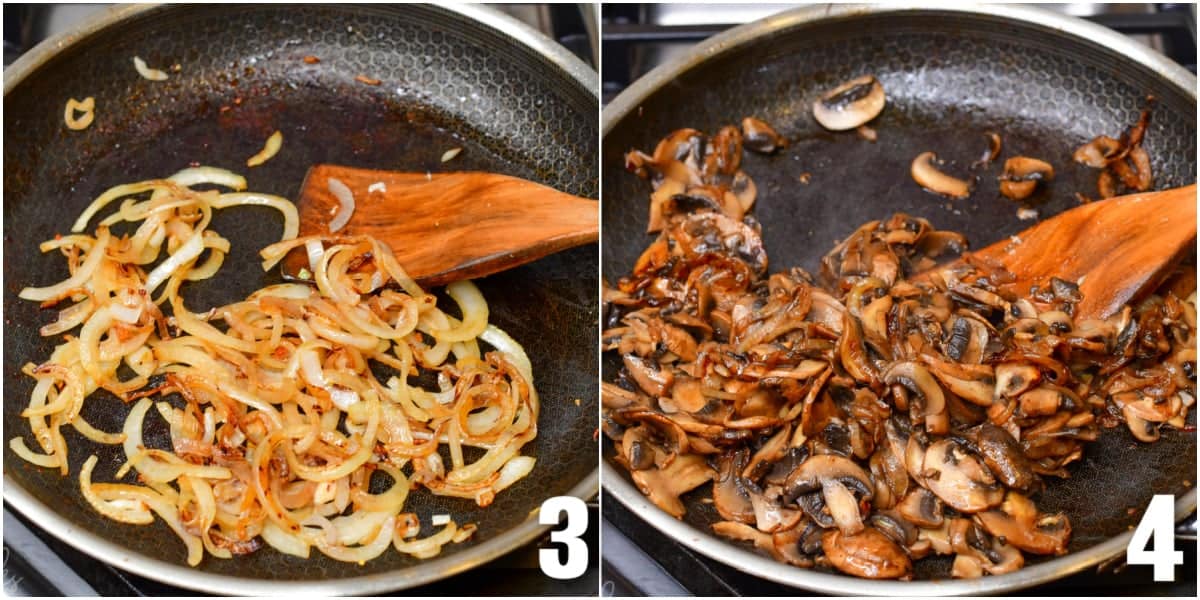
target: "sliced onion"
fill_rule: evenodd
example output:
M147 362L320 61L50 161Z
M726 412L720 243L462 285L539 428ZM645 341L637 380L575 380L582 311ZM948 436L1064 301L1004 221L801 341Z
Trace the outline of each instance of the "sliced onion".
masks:
M61 296L69 290L81 287L88 283L104 257L111 237L107 228L102 228L98 231L96 242L88 253L87 257L77 270L73 276L55 285L40 288L28 287L21 290L19 298L38 302Z
M277 153L280 149L283 141L283 137L281 131L275 131L272 135L268 137L262 150L247 160L246 163L248 167L255 167L263 164Z
M142 58L135 56L133 59L136 71L144 78L153 81L164 81L168 79L168 74L162 70L149 68Z
M309 239L304 243L306 251L310 270L315 271L321 263L324 255L324 247L321 241L317 239Z
M355 200L351 191L343 182L335 178L329 177L327 183L328 189L337 199L339 203L339 207L336 214L329 224L329 233L335 233L343 228L349 221L355 209Z

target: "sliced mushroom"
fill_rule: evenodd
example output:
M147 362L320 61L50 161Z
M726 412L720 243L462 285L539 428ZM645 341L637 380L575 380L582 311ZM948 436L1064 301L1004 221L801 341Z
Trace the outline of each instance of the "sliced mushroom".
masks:
M936 528L941 526L944 521L944 509L939 499L927 489L920 487L914 487L896 507L896 511L906 520L922 528Z
M748 456L746 449L733 454L723 454L719 460L717 477L713 481L713 504L719 514L726 520L752 524L755 522L755 513L747 483L739 474L745 465Z
M772 127L764 121L751 117L745 117L741 123L745 148L763 154L770 154L781 148L786 146L786 140Z
M841 131L853 129L870 121L880 114L886 103L886 97L882 86L873 75L864 75L842 84L822 95L813 105L813 116L822 127L835 131Z
M990 338L990 332L985 324L976 319L960 315L956 315L951 318L951 324L946 339L942 341L946 356L954 361L971 364L978 364L982 361L983 355Z
M778 489L770 496L754 487L752 483L747 485L750 489L750 497L753 508L756 527L761 531L768 533L773 533L794 528L805 515L802 511L782 506L778 501Z
M1065 553L1071 530L1070 522L1064 514L1047 515L1040 513L1032 501L1018 492L1010 491L1006 495L1002 503L997 509L979 513L977 517L985 529L990 533L1025 551L1040 555L1052 554L1059 555Z
M1020 363L1007 362L999 364L995 368L996 382L994 398L1013 398L1018 396L1031 388L1041 380L1040 371L1034 366Z
M633 471L632 476L635 483L644 495L648 496L658 507L677 518L682 518L687 509L680 499L680 495L686 493L712 479L715 474L700 455L689 454L680 456L665 468Z
M890 385L900 385L922 398L918 406L910 406L910 411L914 412L914 420L923 422L927 431L934 434L943 434L949 431L949 423L944 393L937 382L925 367L913 361L902 361L891 365L884 374L884 382Z
M1000 193L1009 199L1021 200L1031 195L1039 183L1054 180L1054 168L1048 163L1038 159L1022 156L1017 156L1006 160L1003 173L1000 177Z
M921 357L930 366L932 374L950 391L960 397L974 404L986 407L991 405L995 386L993 370L990 365L967 364L945 361L933 355L927 354Z
M1026 392L1019 397L1019 407L1022 413L1027 416L1045 416L1052 415L1058 411L1063 398L1061 393L1052 386L1044 385Z
M670 371L663 370L656 362L644 359L627 353L623 358L624 366L634 381L642 390L653 397L663 396L673 381L673 376Z
M752 179L742 171L739 170L734 176L726 195L732 195L743 213L747 212L752 208L757 196L757 189Z
M926 486L947 505L961 512L974 513L988 509L1001 503L1004 498L1004 487L998 484L988 468L963 444L953 439L942 439L931 445L925 453L923 474Z
M975 445L984 459L985 463L995 476L1007 487L1026 492L1032 492L1041 489L1042 482L1033 470L1020 445L1007 431L990 423L983 423L967 431L966 435Z
M873 497L873 486L868 474L851 459L834 455L818 455L811 457L799 466L788 478L783 487L785 501L798 499L805 512L824 526L836 526L849 532L857 531L861 526L861 516L859 502L854 493L865 500Z
M806 568L814 566L814 562L810 554L803 549L803 542L807 534L814 529L819 532L820 528L815 526L810 520L789 529L776 532L771 536L776 555L781 557L789 564ZM816 537L819 544L819 533ZM813 550L814 554L820 548Z
M1106 167L1111 160L1121 152L1122 145L1120 141L1107 136L1098 136L1075 150L1072 160L1090 167L1101 169Z
M760 531L744 523L729 521L723 521L712 524L713 531L719 535L735 541L744 541L751 542L760 550L775 555L775 545L771 535Z
M910 172L913 179L926 190L949 197L959 199L968 197L971 192L970 182L950 176L940 171L935 165L937 158L933 152L925 152L918 155L912 162Z
M886 535L899 545L906 548L918 542L919 529L893 510L875 510L868 519L868 524Z
M874 528L866 527L863 531L855 535L845 535L837 530L829 530L822 535L822 546L829 561L834 567L845 573L871 579L896 579L910 577L912 572L911 561L903 549L888 537Z
M957 554L951 574L956 577L979 577L985 572L997 575L1015 571L1024 565L1024 560L1020 551L1015 547L991 536L978 525L968 519L956 518L949 525L949 540L953 549Z

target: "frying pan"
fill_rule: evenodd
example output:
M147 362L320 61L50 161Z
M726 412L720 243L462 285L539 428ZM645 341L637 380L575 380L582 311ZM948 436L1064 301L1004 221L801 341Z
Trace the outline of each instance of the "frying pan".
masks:
M31 391L31 381L18 373L22 363L47 359L53 344L36 333L53 316L16 296L22 286L55 282L67 276L61 256L39 254L36 244L64 231L95 194L115 184L169 175L195 161L245 173L251 189L295 198L307 167L318 162L412 171L483 170L523 177L581 196L597 197L596 73L540 34L491 10L472 6L177 5L122 8L31 51L5 73L4 218L4 436L29 436L27 422L18 416ZM468 569L528 542L547 529L537 524L536 511L543 499L557 494L589 498L598 488L595 442L596 380L597 247L569 251L480 281L494 323L525 344L531 358L543 406L537 439L525 448L539 460L530 476L499 495L492 506L480 510L470 501L413 493L406 508L424 517L443 512L480 527L470 542L445 547L439 557L423 562L392 551L364 565L339 563L316 553L307 561L265 549L234 560L205 559L196 570L185 566L183 546L165 525L128 526L101 519L78 492L79 465L93 452L100 456L97 480L110 480L123 457L119 447L101 447L69 432L71 477L29 465L5 448L4 498L7 505L86 553L141 575L208 592L238 594L372 594L425 583ZM270 211L251 208L219 211L211 227L230 239L234 248L216 278L188 286L188 304L198 310L232 301L280 278L257 267L256 251L279 236L280 220ZM118 399L98 395L89 401L83 415L101 430L119 431L125 411ZM68 98L96 97L96 122L80 133L65 129L61 112ZM284 133L283 150L262 167L247 169L244 163L276 128ZM145 81L132 69L134 55L171 72L168 82ZM440 154L455 145L465 149L451 164L441 165ZM166 444L165 426L147 434L149 444ZM377 87L354 81L358 74L383 81Z
M860 224L900 211L929 219L935 227L964 232L974 247L982 247L1030 226L1016 216L1018 205L998 195L995 164L969 199L951 202L923 191L909 178L909 162L922 151L934 151L961 173L984 152L986 131L1001 133L1005 157L1023 154L1051 161L1058 177L1032 204L1044 218L1075 206L1075 190L1094 197L1097 172L1071 162L1072 149L1099 134L1115 135L1136 121L1146 93L1159 98L1144 146L1151 157L1156 189L1192 183L1196 169L1196 78L1168 60L1104 28L1039 10L1010 6L925 9L916 7L835 5L804 7L733 29L696 46L689 54L640 78L604 109L602 121L603 232L602 272L609 283L628 273L637 257L653 238L646 234L648 185L623 169L623 153L634 148L650 151L667 132L686 126L710 132L750 114L768 121L793 141L789 147L769 158L747 152L742 167L755 181L759 194L753 213L761 223L772 272L798 265L816 274L820 257ZM950 560L920 561L913 582L867 581L831 573L788 567L712 534L709 525L720 518L705 498L708 486L685 497L689 514L680 522L655 507L612 461L613 444L605 442L604 487L627 508L671 538L711 558L772 581L832 594L896 596L1003 592L1042 583L1092 566L1124 552L1133 526L1153 494L1176 494L1176 516L1183 517L1195 510L1196 433L1170 431L1156 445L1137 444L1124 428L1104 431L1065 480L1054 480L1036 500L1047 511L1066 511L1074 528L1069 555L1048 559L1031 558L1019 573L966 580L949 580ZM857 75L875 74L885 87L889 104L874 123L879 141L870 144L852 133L826 134L810 117L810 106L821 92ZM605 356L601 370L610 381L619 367L617 357ZM802 173L812 174L808 186L798 182Z

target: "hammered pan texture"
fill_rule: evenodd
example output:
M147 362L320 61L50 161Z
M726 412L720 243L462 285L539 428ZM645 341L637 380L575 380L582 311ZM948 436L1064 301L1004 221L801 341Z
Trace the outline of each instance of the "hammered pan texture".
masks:
M1045 159L1055 167L1056 180L1026 203L1046 218L1076 205L1076 190L1094 198L1097 172L1071 161L1073 149L1100 133L1115 137L1136 121L1147 93L1159 98L1143 145L1152 159L1155 190L1192 183L1196 167L1196 101L1150 70L1095 45L1042 28L989 16L920 11L856 17L798 25L709 59L659 89L608 130L603 141L603 276L611 283L626 273L653 238L645 234L649 185L623 169L623 152L635 148L650 152L659 139L676 128L693 127L710 133L747 115L765 119L791 140L791 146L771 157L745 152L743 168L757 183L758 197L752 214L760 221L772 273L796 265L817 274L820 257L860 224L900 211L929 219L936 228L963 232L977 249L1019 232L1033 223L1017 219L1018 204L999 196L997 180L1004 158L1020 154ZM1183 493L1195 485L1196 433L1170 430L1155 444L1138 444L1124 428L1105 432L1064 480L1054 480L1037 500L1040 508L1068 513L1073 528L1072 551L1089 547L1133 527L1153 493ZM822 92L856 76L871 73L881 81L889 101L881 116L870 124L878 133L878 142L870 143L849 132L834 134L825 131L811 118L811 104ZM979 186L967 200L952 201L923 191L909 176L910 163L920 152L933 151L949 164L944 169L963 177L988 146L983 133L993 131L1003 136L1002 158L980 173ZM687 521L704 531L720 517L704 500L708 488L689 497ZM950 560L918 562L918 578L948 577ZM609 379L619 366L610 355L602 366Z
M20 434L33 446L26 421L18 416L28 400L33 380L18 373L22 364L48 359L55 340L41 339L36 330L54 316L15 296L26 285L47 285L67 276L60 254L39 255L36 244L66 230L93 197L111 185L168 175L195 162L246 173L250 189L295 198L307 167L315 162L410 171L486 170L528 178L574 194L596 198L597 125L595 95L548 59L512 39L448 11L428 6L176 6L152 10L71 45L17 86L5 97L4 194L4 328L5 372L4 430L6 474L72 524L152 558L183 564L184 547L162 522L142 527L115 524L95 514L78 492L79 465L93 452L100 456L95 480L110 481L124 456L119 447L100 447L64 427L71 450L69 477L28 465L11 453L6 440ZM468 500L437 498L423 491L412 494L405 509L421 514L428 535L430 514L449 513L460 523L477 522L480 530L470 542L443 548L448 557L526 521L546 497L565 494L595 470L597 249L593 244L478 281L491 309L491 320L527 347L543 403L537 439L523 450L539 459L533 474L503 493L484 511ZM279 281L278 273L261 271L256 252L279 236L280 220L270 209L240 208L218 212L211 227L232 241L233 249L216 278L186 286L183 295L194 312L239 299L261 286ZM200 570L287 582L369 575L414 566L421 562L391 550L364 566L335 562L314 551L309 561L265 549L234 561L205 557ZM88 402L83 415L100 430L116 431L126 409L115 397L98 394ZM68 131L61 120L67 98L96 97L95 123L83 132ZM247 170L245 162L275 129L283 132L283 150L263 166ZM141 79L131 63L135 54L171 76L161 83ZM150 445L167 447L166 424L151 414L145 437ZM452 163L441 164L442 152L457 145L464 149ZM381 83L369 86L354 79L360 74Z

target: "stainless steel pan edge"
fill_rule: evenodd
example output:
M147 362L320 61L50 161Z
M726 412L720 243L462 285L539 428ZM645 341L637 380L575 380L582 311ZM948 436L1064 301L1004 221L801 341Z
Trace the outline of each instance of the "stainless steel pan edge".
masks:
M1123 554L1133 532L1121 534L1089 548L1004 575L967 579L905 582L868 580L789 567L671 517L648 500L619 470L606 460L600 467L605 490L635 514L667 536L708 557L767 580L827 594L886 596L929 596L994 594L1017 590L1049 582L1092 567ZM897 13L932 9L926 5L906 4L885 6L846 4L801 7L726 31L696 45L686 56L660 66L634 82L603 110L601 128L603 136L654 92L686 72L718 56L734 50L762 36L818 20L848 18L856 15ZM1164 56L1102 26L1041 9L1009 5L937 5L938 12L955 12L995 16L1051 28L1067 36L1082 38L1112 48L1136 62L1151 69L1192 98L1197 94L1197 77ZM1197 492L1193 489L1175 500L1176 517L1182 520L1197 510Z
M305 596L374 595L433 582L480 566L533 541L550 527L538 523L538 511L532 512L524 522L474 547L451 556L430 560L415 567L368 576L322 581L286 582L261 580L212 574L138 554L84 530L76 528L30 494L6 474L3 480L3 498L7 508L17 510L47 532L84 553L138 575L197 591L230 595L301 595ZM486 6L449 3L439 7L486 25L541 54L598 97L598 74L563 47L527 25ZM45 40L8 67L3 74L5 94L56 54L94 33L159 7L155 3L114 7L71 29ZM570 490L569 495L585 500L595 497L600 489L598 468Z

